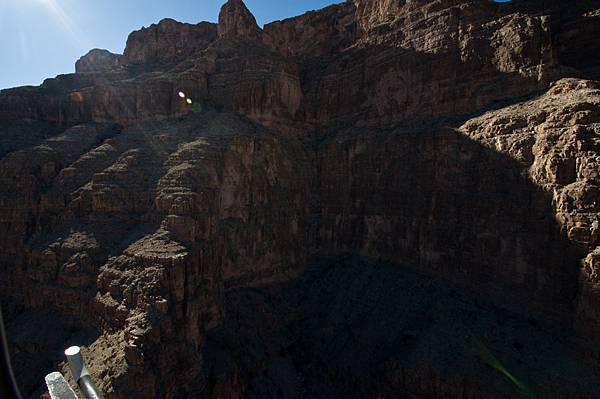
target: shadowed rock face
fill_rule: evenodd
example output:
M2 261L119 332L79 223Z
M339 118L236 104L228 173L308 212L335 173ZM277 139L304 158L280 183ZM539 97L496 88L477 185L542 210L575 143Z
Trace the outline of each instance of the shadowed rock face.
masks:
M600 303L600 83L596 81L598 61L592 51L599 12L596 2L514 1L508 4L481 1L351 1L260 27L242 1L230 0L219 14L219 24L184 24L167 19L130 35L123 56L95 49L77 61L77 73L46 80L42 85L0 91L0 289L15 361L24 390L31 397L43 396L43 375L55 368L66 370L59 349L80 341L97 385L111 398L413 397L418 398L594 398L599 385ZM61 332L48 337L43 324Z
M260 41L260 37L262 33L261 29L257 25L255 17L249 11L242 0L229 0L222 8L219 15L218 33L220 38L243 38L246 40L256 40Z

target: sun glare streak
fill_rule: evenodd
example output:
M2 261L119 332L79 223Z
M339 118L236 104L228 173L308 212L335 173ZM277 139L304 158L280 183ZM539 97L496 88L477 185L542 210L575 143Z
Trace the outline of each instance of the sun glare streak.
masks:
M30 51L29 50L29 45L28 40L24 31L20 29L18 33L19 37L19 43L20 53L22 60L27 61L29 58Z
M59 4L57 0L37 0L37 2L43 6L61 26L70 36L70 39L77 45L86 50L90 49L94 47L91 41L78 27L69 15L65 11L63 7Z

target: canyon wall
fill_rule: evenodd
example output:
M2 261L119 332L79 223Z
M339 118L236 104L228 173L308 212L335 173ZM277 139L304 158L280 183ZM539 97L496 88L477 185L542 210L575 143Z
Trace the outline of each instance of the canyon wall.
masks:
M185 24L167 19L130 35L123 56L95 49L77 61L76 73L46 80L42 85L0 91L0 291L16 365L33 372L17 374L28 397L43 396L43 376L54 366L66 371L59 349L81 342L97 385L111 398L353 397L592 398L596 393L600 336L599 173L600 97L594 36L600 19L598 2L515 1L504 5L487 1L349 1L261 27L241 0L230 0L221 10L218 23ZM51 312L61 333L50 339L39 333L43 311Z

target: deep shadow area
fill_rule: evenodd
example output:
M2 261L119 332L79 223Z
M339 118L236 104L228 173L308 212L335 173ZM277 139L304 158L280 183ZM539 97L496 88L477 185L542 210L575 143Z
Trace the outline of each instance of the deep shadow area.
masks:
M6 326L13 369L22 394L25 398L38 397L46 391L44 376L59 369L59 363L65 361L64 350L71 346L87 346L96 340L100 334L98 330L80 321L51 309L25 309L13 305L6 314Z
M581 345L572 326L581 250L567 240L555 218L551 195L530 181L527 171L534 160L533 147L535 136L516 141L510 153L500 153L448 127L433 126L425 128L350 128L315 143L318 196L314 203L315 259L298 279L282 284L229 289L223 294L224 320L217 329L210 331L204 350L207 361L206 372L213 395L232 385L251 398L273 397L452 398L592 398L600 380L593 366L585 358L592 349Z
M315 259L298 279L285 284L255 286L251 275L254 259L248 245L232 246L231 250L244 255L249 278L233 290L219 281L220 312L224 315L220 326L197 338L203 345L205 371L209 388L215 393L219 387L239 388L249 397L355 397L482 398L525 397L588 398L598 380L591 367L577 357L581 350L572 340L573 301L577 295L577 253L555 220L551 196L530 181L526 172L533 162L532 137L516 142L515 153L500 153L452 129L433 123L429 126L382 128L354 127L334 132L328 137L307 145L306 154L311 159L314 196L312 213L302 216L310 219L312 236L300 249L310 248ZM117 255L132 243L155 231L156 225L139 223L127 233L116 224L106 224L104 256ZM157 169L148 175L137 169L130 180L144 187L154 187L161 171ZM29 335L21 340L37 342L50 353L69 337L46 344L44 336ZM138 220L157 220L152 201L146 201ZM285 233L290 221L283 218L269 227ZM72 225L62 220L52 232L60 237ZM27 325L39 316L34 313L15 325ZM91 225L105 219L83 214ZM181 302L184 307L198 298L191 295ZM182 397L197 387L181 387ZM159 378L167 375L164 370L153 370ZM44 373L51 364L45 363L38 366ZM156 323L175 320L166 315ZM22 352L22 363L32 360ZM184 359L197 359L191 351ZM187 264L189 274L198 270ZM519 161L510 156L524 153ZM112 182L107 175L99 183ZM181 331L187 321L179 319ZM282 237L275 235L272 246Z
M569 336L570 330L567 326L503 310L485 299L458 291L440 280L412 271L410 267L356 257L314 259L300 279L289 284L260 288L243 288L230 291L225 296L227 318L220 328L212 332L206 345L206 355L209 361L212 385L231 383L231 378L242 380L249 398L279 397L334 398L482 398L519 397L542 398L566 397L573 398L592 398L594 387L600 385L600 377L578 360Z
M529 137L515 143L514 152L525 154L524 159L518 160L483 145L452 129L444 127L411 127L388 129L350 128L318 143L318 183L319 189L317 255L350 255L359 254L394 263L412 265L418 270L446 280L496 301L502 306L526 312L543 313L559 319L570 320L577 291L578 259L582 254L567 239L556 221L550 195L530 181L527 171L533 162L532 147L536 138Z
M62 128L52 123L39 121L28 119L13 120L9 119L0 119L0 153L0 159L11 152L35 146L39 144L44 140L62 132Z

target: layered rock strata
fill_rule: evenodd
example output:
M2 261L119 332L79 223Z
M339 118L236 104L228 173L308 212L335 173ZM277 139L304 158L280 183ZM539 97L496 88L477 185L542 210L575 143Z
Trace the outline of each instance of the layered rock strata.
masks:
M594 2L516 1L506 5L487 1L350 1L260 28L242 0L229 0L216 23L184 24L169 19L130 34L123 56L95 49L77 61L76 73L46 80L42 85L0 91L0 289L17 367L36 371L19 377L28 396L43 395L35 377L60 364L60 346L81 341L97 385L111 398L354 397L425 397L500 398L518 397L592 398L600 381L597 373L600 338L599 178L600 96L594 40L600 7ZM36 329L49 311L60 334L49 340Z

